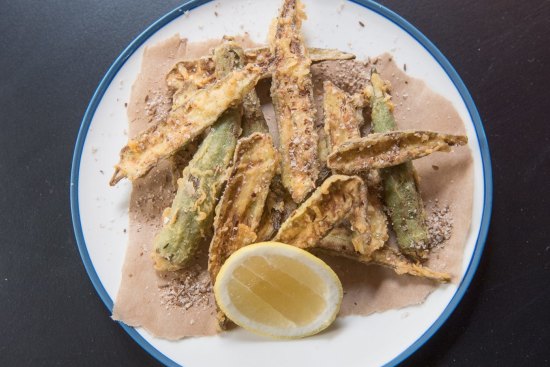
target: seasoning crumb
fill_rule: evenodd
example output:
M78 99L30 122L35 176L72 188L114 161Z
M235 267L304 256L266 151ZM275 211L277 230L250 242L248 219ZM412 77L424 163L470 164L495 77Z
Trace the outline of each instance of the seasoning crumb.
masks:
M99 170L99 171L103 176L104 172L103 170Z
M171 107L169 102L165 96L159 91L155 91L151 95L147 94L145 98L145 108L148 116L150 117L151 121L155 121L157 122L165 120L168 116L169 111Z
M365 27L365 24L361 21L358 22L361 27Z
M126 101L124 104L124 107L127 107L128 105L128 104Z
M210 299L212 291L212 287L208 272L203 271L201 267L197 265L196 266L180 274L166 283L158 286L161 297L160 303L168 309L173 308L183 308L187 310L191 308L201 307L205 308L210 305ZM194 320L190 320L190 325L194 324Z
M439 166L435 165L432 165L432 169L437 171L438 169L439 171Z
M429 250L438 247L451 238L453 226L453 217L449 205L446 205L442 207L439 206L439 199L434 199L434 205L427 217L426 222L428 229L428 241L421 241L413 244L414 248L422 250Z
M429 248L438 247L446 241L450 239L453 227L453 219L451 210L449 205L439 207L439 200L436 199L435 204L431 212L428 216L427 220L429 239Z
M340 60L336 61L329 61L313 65L313 74L314 82L322 84L319 75L323 75L330 80L337 86L342 89L351 94L355 93L359 93L368 85L369 73L362 62L351 60Z
M125 227L123 230L123 233L127 233L127 229Z
M217 11L215 11L214 14L217 18L218 16L219 15Z

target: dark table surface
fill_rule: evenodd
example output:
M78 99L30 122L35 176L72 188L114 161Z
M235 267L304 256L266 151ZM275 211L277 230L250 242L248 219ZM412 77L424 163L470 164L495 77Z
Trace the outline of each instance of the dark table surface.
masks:
M181 3L175 0L159 1L57 1L3 0L0 7L0 195L0 366L155 366L160 364L146 353L110 318L110 314L96 293L79 257L71 224L69 204L69 176L73 147L82 116L95 88L111 63L133 38L159 17ZM550 119L547 112L550 104L550 2L541 0L519 1L426 0L408 1L391 0L381 2L408 19L439 47L460 74L475 100L487 132L494 168L494 209L487 244L475 279L460 305L441 330L403 365L412 366L537 366L550 365L550 217L548 188L550 184Z

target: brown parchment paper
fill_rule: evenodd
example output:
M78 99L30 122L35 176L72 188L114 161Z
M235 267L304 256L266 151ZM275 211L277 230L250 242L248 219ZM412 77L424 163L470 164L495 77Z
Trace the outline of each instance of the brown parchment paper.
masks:
M175 191L179 168L171 159L159 165L146 176L133 183L129 212L129 242L122 272L122 279L113 312L113 318L134 327L143 327L154 336L170 339L177 339L189 336L203 336L216 334L215 302L211 294L208 304L189 308L168 306L162 302L162 289L174 274L157 274L153 268L150 253L154 236L160 227L162 210L169 206ZM469 230L473 190L473 168L469 147L460 147L450 154L437 153L414 162L421 179L422 195L429 209L438 198L440 205L450 205L454 221L452 238L433 252L428 266L451 273L455 282L460 274L464 244ZM345 293L340 315L363 315L420 303L439 285L433 282L408 276L397 276L390 270L377 266L368 266L343 259L323 257L341 278ZM133 136L165 116L170 107L170 93L165 84L165 75L178 60L195 58L207 54L219 41L210 41L194 44L175 36L166 41L145 49L140 73L133 86L128 108L129 136ZM457 134L466 132L463 123L450 102L432 91L421 81L409 77L399 69L387 53L376 59L376 67L384 78L391 81L396 120L400 128L424 129ZM349 91L354 91L366 82L371 65L353 61L337 61L317 64L312 69L320 125L322 113L322 92L318 82L327 78ZM199 256L197 262L202 270L201 276L206 274L205 256ZM274 122L271 106L263 106L268 122ZM260 96L265 96L269 84L263 81L258 88ZM238 38L246 48L256 46L247 38ZM352 83L343 82L342 75L355 73Z

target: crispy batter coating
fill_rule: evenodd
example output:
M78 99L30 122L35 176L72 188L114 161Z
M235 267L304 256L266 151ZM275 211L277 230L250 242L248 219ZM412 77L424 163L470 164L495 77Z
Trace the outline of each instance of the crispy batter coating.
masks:
M181 88L186 81L191 80L198 86L203 87L212 82L215 78L215 66L212 56L204 57L198 59L178 62L166 76L166 82L169 88L176 90Z
M375 250L374 245L378 245L378 243L372 242L371 231L371 225L368 219L368 207L369 209L367 186L362 182L359 188L359 194L355 204L348 218L347 218L351 226L352 234L352 242L356 251L363 254L368 254Z
M356 56L354 54L348 53L335 49L311 48L306 48L312 63L327 61L340 60L348 60L355 59ZM267 47L261 47L257 48L247 49L245 51L246 63L254 63L264 58L268 57L270 53L270 49Z
M170 156L214 123L225 110L241 102L243 98L256 84L260 76L268 66L249 64L244 68L234 71L215 83L195 93L191 99L181 107L171 111L167 120L142 132L139 136L130 140L126 146L121 150L119 163L115 166L115 172L109 184L114 185L121 179L125 177L133 180L147 173L159 160Z
M255 90L254 89L246 95L243 101L243 122L242 126L243 130L242 135L244 136L248 136L255 132L265 133L269 133L268 126L264 115L261 108L260 100Z
M379 198L373 192L369 191L368 196L367 218L370 229L371 241L369 245L369 252L363 252L366 253L371 253L375 250L381 249L386 243L388 241L389 235L387 217L384 211L383 206Z
M433 270L421 265L420 263L415 263L411 261L397 250L390 247L386 247L374 252L371 256L374 263L391 268L399 275L406 274L431 279L443 283L448 283L451 279L450 274Z
M348 229L341 227L337 227L330 232L327 236L320 241L314 250L336 256L344 257L367 264L378 264L393 269L398 275L407 274L414 276L431 279L443 283L449 282L451 278L449 274L435 271L421 265L410 260L391 247L386 246L368 255L360 254L355 251L351 241L352 237L351 233Z
M226 259L235 251L242 247L253 243L257 239L256 232L259 225L272 178L275 174L278 163L278 157L270 136L265 134L255 133L248 137L241 139L236 148L232 171L229 178L223 195L216 209L216 217L214 223L214 235L210 244L208 268L213 282Z
M397 165L411 160L420 158L435 152L449 152L453 146L464 145L468 142L467 136L444 134L428 131L409 130L407 131L395 131L383 133L374 133L362 138L351 139L338 145L328 157L327 162L328 167L346 174L352 174L366 170L383 168Z
M283 223L297 207L297 205L282 184L280 176L276 175L272 181L262 217L257 233L258 238L258 242L270 241L275 235Z
M330 230L347 217L353 226L354 234L353 243L356 250L363 253L367 253L370 242L370 227L367 221L367 203L366 188L361 178L354 176L333 175L326 180L303 204L299 206L281 226L274 240L302 248L314 247L320 240L328 234Z
M330 149L332 150L351 139L361 138L360 128L364 121L363 120L362 108L364 103L362 96L357 95L353 96L349 95L329 81L323 82L324 92L324 97L323 101L324 113L324 128L329 141Z
M315 188L315 182L319 173L319 164L317 154L317 133L314 120L315 114L310 68L311 62L300 33L301 23L305 17L303 6L299 0L285 0L280 10L270 42L271 51L274 57L273 80L271 90L275 115L278 125L280 141L280 149L282 157L282 181L296 203L302 202L308 193Z
M167 75L166 80L167 86L175 91L172 98L172 110L175 110L185 104L188 100L197 90L202 89L208 85L212 84L216 79L214 62L212 58L203 58L194 63L186 61L178 63Z

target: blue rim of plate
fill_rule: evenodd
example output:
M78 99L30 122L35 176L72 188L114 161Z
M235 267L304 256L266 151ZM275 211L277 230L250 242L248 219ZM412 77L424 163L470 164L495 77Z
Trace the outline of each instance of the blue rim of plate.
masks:
M481 223L473 254L465 274L453 297L436 321L411 345L383 367L396 366L405 360L429 340L447 320L462 299L472 280L481 259L489 227L492 208L493 193L492 170L488 144L482 122L473 100L464 83L450 63L431 41L410 23L396 13L381 5L371 0L348 0L375 12L394 23L410 35L431 54L434 59L440 64L459 92L467 108L474 125L481 153L484 181L484 190L483 207ZM119 56L108 70L94 93L83 118L78 134L72 162L70 191L71 211L74 230L78 248L86 270L98 294L108 309L112 312L113 302L103 286L97 274L90 258L84 238L81 224L78 197L78 186L80 162L87 133L96 110L111 82L126 61L146 40L171 21L182 15L185 11L189 11L213 0L190 0L165 15L156 21L137 37L130 44ZM176 367L181 366L163 354L140 335L136 329L119 322L122 328L145 350L160 362L170 367Z

